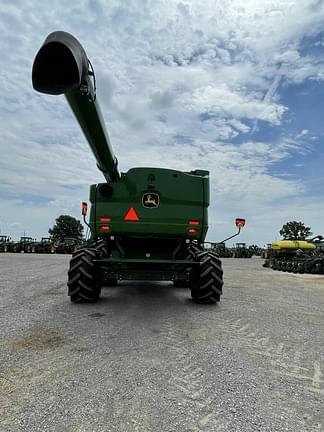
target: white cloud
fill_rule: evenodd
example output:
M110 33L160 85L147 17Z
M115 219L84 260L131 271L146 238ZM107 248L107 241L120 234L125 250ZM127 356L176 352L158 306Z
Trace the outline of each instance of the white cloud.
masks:
M213 86L209 86L196 90L192 95L188 97L187 105L197 113L206 112L218 115L229 115L239 119L244 118L255 120L263 120L276 125L280 124L280 119L287 108L271 102L266 103L262 100L258 100L252 92L242 92L241 90L231 91L225 83L220 83L217 87Z

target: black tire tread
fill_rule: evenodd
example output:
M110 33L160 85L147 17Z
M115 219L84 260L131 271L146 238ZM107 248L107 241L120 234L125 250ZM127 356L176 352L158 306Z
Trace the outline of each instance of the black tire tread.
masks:
M70 261L70 267L68 273L68 294L72 302L93 302L98 300L100 293L100 286L97 285L94 279L94 264L93 260L98 256L98 251L94 248L83 248L85 249L80 249L74 253Z
M219 301L222 293L223 279L223 272L221 262L216 254L208 251L202 251L197 247L191 247L191 253L193 256L194 260L199 261L200 263L199 273L196 282L194 279L191 284L191 294L194 301L200 303L215 303Z

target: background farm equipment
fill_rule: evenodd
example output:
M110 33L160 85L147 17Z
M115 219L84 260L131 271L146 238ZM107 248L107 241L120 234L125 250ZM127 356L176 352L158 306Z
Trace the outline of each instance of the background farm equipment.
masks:
M253 250L247 247L246 244L247 243L236 243L235 247L232 250L232 257L235 258L251 258L253 255Z
M266 259L268 257L269 253L269 252L271 249L271 243L268 243L261 251L261 258Z
M0 238L0 252L11 252L13 247L13 242L12 242L10 237L9 236L1 235Z
M219 257L224 258L228 258L232 256L231 251L225 244L224 242L220 242L218 243L214 243L214 244L212 248L213 252L215 252Z
M40 242L36 242L34 246L36 254L37 253L47 253L47 254L51 253L51 254L55 253L55 247L54 243L51 239L51 238L46 237L42 237Z
M55 244L55 252L59 254L72 254L77 251L80 247L80 243L78 239L74 238L65 238Z
M235 237L240 234L242 228L245 226L246 220L242 218L236 218L235 220L235 224L238 229L238 232L234 234L220 242L217 243L213 242L204 242L204 246L205 250L207 250L211 251L217 255L219 257L224 258L228 258L232 256L232 252L231 249L227 248L225 242Z
M12 250L13 252L18 253L34 253L35 251L35 247L36 241L34 238L30 237L22 236L18 242L13 243Z
M270 249L268 250L267 257L263 265L264 267L268 267L274 270L278 270L286 272L303 273L324 274L324 244L322 236L316 236L316 237L307 241L297 240L298 241L290 240L284 240L273 242Z
M249 245L248 248L252 255L253 256L261 256L262 252L262 248L256 245Z

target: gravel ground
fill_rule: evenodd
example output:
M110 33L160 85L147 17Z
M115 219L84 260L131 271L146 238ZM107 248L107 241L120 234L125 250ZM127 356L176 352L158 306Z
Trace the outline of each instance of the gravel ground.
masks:
M132 431L136 432L229 431L245 432L260 431L324 432L324 307L324 277L312 275L294 275L263 268L261 259L222 259L225 275L224 295L219 305L197 305L191 302L188 289L174 288L170 283L122 283L117 287L103 289L101 301L96 304L71 304L66 294L66 278L69 256L55 255L0 254L1 277L0 324L0 432L36 431L75 432Z

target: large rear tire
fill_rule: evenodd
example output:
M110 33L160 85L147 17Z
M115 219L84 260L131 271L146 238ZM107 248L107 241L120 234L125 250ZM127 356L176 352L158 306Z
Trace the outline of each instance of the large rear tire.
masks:
M85 249L80 249L74 253L70 261L70 267L68 273L68 294L72 302L94 302L98 300L100 295L101 289L100 285L95 281L94 260L97 258L98 252L95 248L89 248Z
M204 251L200 251L195 248L193 252L194 260L200 262L199 270L194 273L191 282L191 295L194 301L198 303L215 303L219 301L222 293L223 279L223 273L221 261L214 252Z

